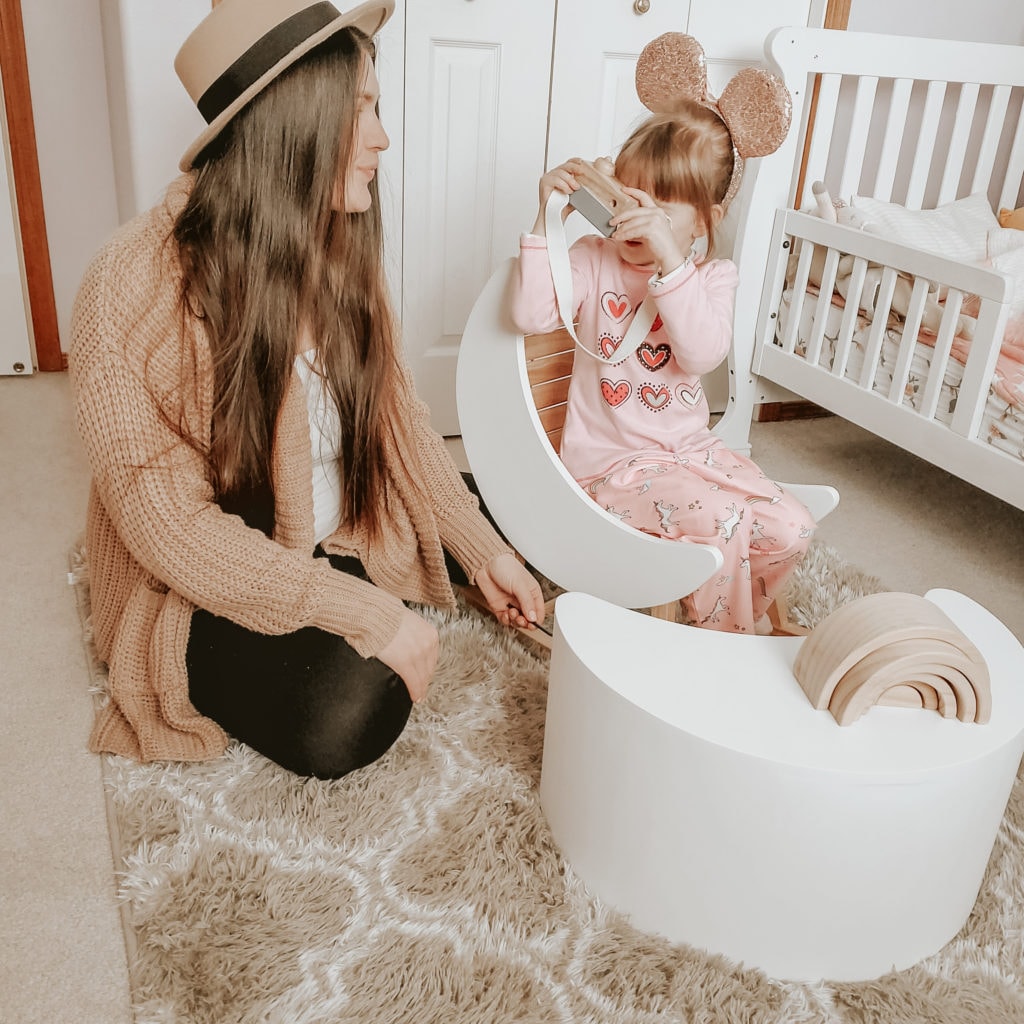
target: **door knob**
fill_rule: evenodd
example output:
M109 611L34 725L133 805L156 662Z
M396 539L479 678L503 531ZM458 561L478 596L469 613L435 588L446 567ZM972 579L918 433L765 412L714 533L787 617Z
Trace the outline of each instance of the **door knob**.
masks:
M650 9L651 4L649 0L634 0L633 6L634 12L638 15L646 14Z

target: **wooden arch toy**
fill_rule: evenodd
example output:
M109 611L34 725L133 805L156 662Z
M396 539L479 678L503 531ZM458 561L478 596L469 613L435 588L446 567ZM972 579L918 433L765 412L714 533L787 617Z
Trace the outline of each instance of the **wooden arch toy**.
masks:
M879 593L860 598L836 610L815 628L799 651L793 667L794 674L815 709L828 709L840 725L850 725L875 704L935 709L944 717L985 724L992 714L989 669L980 651L939 607L924 598L904 593Z

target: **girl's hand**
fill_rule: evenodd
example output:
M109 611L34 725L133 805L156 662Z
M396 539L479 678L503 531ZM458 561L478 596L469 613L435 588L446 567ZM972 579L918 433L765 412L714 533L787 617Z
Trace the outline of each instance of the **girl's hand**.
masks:
M548 200L552 192L558 191L568 195L577 190L580 186L573 173L572 166L575 161L571 160L546 172L541 178L539 184L539 208L538 215L531 233L540 236L546 236L545 223L545 211ZM567 206L562 214L563 222L571 211Z
M617 241L644 241L658 264L660 276L665 276L683 264L699 234L699 227L695 222L692 208L685 204L672 204L675 220L644 190L623 186L623 191L638 201L639 206L624 211L609 221L615 229L612 238Z
M532 628L544 620L544 601L539 584L518 560L510 552L496 556L477 572L475 581L493 613L502 625L523 628Z
M390 642L377 654L377 658L400 676L405 684L413 702L418 702L425 697L437 663L439 646L439 637L436 629L419 615L406 607L398 631Z

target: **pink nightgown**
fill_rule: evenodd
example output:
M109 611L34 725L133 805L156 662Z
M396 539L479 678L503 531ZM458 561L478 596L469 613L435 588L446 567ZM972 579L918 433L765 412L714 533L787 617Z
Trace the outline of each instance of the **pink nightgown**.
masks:
M569 250L581 345L612 358L635 311L648 295L653 296L658 316L637 351L618 363L607 363L576 352L560 452L563 463L597 503L635 528L661 537L716 545L725 556L722 571L682 602L689 621L709 628L751 633L806 551L816 524L803 504L771 480L749 459L730 450L709 430L709 409L699 377L722 362L730 347L737 272L731 260L691 262L661 279L620 261L613 242L587 234ZM542 333L560 326L545 239L524 234L512 298L512 318L523 333Z

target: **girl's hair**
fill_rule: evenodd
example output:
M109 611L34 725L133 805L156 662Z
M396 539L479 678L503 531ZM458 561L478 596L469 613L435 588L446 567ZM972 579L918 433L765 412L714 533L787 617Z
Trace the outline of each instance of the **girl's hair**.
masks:
M618 180L647 192L658 201L687 203L693 207L707 228L707 252L713 251L715 219L711 209L724 200L733 171L734 154L732 140L726 125L715 112L697 102L681 101L673 113L655 115L643 122L628 138L615 161L615 175Z
M246 518L268 532L273 523L272 455L278 414L293 371L300 326L306 326L320 357L315 363L338 407L341 425L340 461L343 521L361 523L374 535L377 523L370 513L383 503L385 433L393 411L391 389L385 387L396 362L396 329L383 272L381 221L375 181L371 184L373 201L368 212L349 214L331 210L336 188L341 195L354 144L357 107L367 62L374 59L373 43L357 29L347 28L330 37L263 90L196 160L196 181L172 232L183 270L182 311L204 318L212 354L214 393L211 442L207 455L217 500L228 510L253 513Z

